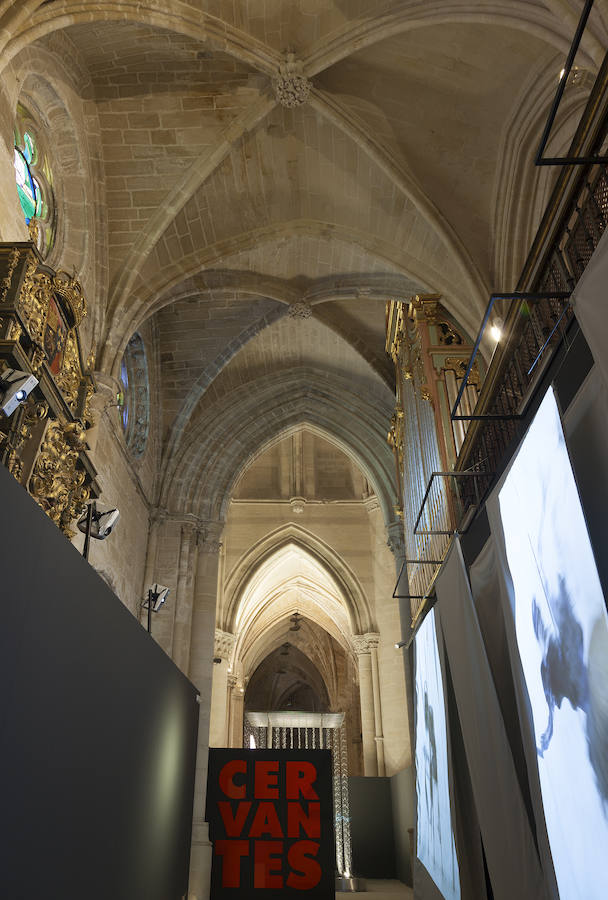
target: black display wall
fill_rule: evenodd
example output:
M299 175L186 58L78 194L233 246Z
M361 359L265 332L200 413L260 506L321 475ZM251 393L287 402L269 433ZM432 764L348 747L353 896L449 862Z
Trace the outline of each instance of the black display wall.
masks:
M353 872L356 876L367 878L396 878L395 850L393 826L393 816L390 779L386 777L372 777L352 776L348 778L349 783Z
M83 900L180 900L187 888L198 714L197 691L4 467L0 465L0 505L2 524L0 543L1 585L0 666L2 697L0 736L2 838L0 842L0 895L11 900ZM119 527L108 540L129 541Z

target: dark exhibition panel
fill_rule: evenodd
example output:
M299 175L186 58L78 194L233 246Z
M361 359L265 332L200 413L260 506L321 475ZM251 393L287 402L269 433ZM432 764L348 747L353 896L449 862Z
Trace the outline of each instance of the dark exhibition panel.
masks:
M349 780L352 852L354 874L361 877L372 878L396 878L392 804L390 779L385 777L374 777L352 776Z
M1 733L3 832L1 860L1 896L15 900L43 897L53 900L179 900L187 889L198 713L196 689L180 672L101 579L4 467L0 467L0 493L2 513L2 633L0 651L3 693L3 722ZM109 539L129 539L118 532Z
M412 866L415 814L415 781L413 767L409 766L389 778L392 806L396 878L408 885L412 885Z
M390 777L369 777L349 776L349 792L353 869L355 875L364 878L396 878L408 885L412 885L412 863L415 814L415 779L413 766L409 766Z

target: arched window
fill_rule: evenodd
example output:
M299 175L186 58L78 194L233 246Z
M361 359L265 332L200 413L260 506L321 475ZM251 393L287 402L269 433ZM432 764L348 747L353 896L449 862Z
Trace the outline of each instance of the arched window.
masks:
M39 249L45 256L49 253L53 245L55 237L55 206L52 186L53 182L50 162L39 139L37 126L32 116L23 106L18 105L17 120L14 133L14 166L18 195L27 225L34 217L39 225Z
M121 384L121 395L120 406L122 422L127 446L134 458L142 457L148 439L150 407L148 369L144 343L140 335L136 332L128 342L121 364L120 380Z

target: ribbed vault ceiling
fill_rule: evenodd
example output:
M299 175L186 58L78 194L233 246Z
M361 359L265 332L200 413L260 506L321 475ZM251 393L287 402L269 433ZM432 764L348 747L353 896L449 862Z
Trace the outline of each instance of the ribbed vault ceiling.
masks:
M518 236L531 230L542 208L529 175L533 145L579 14L579 0L392 0L248 0L247 4L230 0L56 0L52 2L1 2L0 64L44 79L55 79L58 94L79 93L83 106L83 140L95 156L103 208L98 214L95 335L103 371L117 375L124 346L134 330L152 318L162 373L162 472L158 490L169 505L204 474L218 471L227 490L239 474L201 455L211 440L225 441L237 400L259 443L232 450L233 465L242 467L278 431L308 422L346 442L359 433L362 447L349 446L366 467L364 445L377 445L390 413L391 371L384 354L384 301L418 292L437 292L469 332L474 333L491 288L505 288L527 251ZM312 91L304 104L292 110L279 104L272 82L286 51L293 51ZM593 72L606 40L606 5L597 2L577 63ZM257 383L266 402L257 414L271 417L265 426L255 421L255 396L245 411L243 393ZM381 455L376 479L384 482L386 510L390 505L387 461ZM287 308L297 303L313 307L310 318L292 318ZM345 404L338 389L322 391L323 381L349 385ZM522 171L526 174L530 204L516 194ZM496 251L513 243L513 255Z

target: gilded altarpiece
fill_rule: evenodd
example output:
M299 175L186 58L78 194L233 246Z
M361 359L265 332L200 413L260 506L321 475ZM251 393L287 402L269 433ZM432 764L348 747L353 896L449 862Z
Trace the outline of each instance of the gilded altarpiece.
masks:
M90 400L96 388L92 372L94 360L83 361L78 328L86 312L86 302L76 277L45 267L33 243L0 244L0 370L9 367L34 374L40 383L9 419L0 415L0 459L13 475L31 494L46 513L68 537L74 536L73 520L78 516L87 500L99 494L95 470L87 454L87 429L91 424Z
M410 302L390 301L387 305L387 352L394 362L396 374L396 404L387 439L394 450L403 519L409 589L413 623L417 620L435 575L449 545L449 536L456 520L456 485L445 475L433 478L433 473L447 473L452 471L465 435L465 423L451 421L450 412L465 374L472 350L472 343L441 304L439 295L415 296ZM472 410L476 402L478 378L474 372L462 406Z

